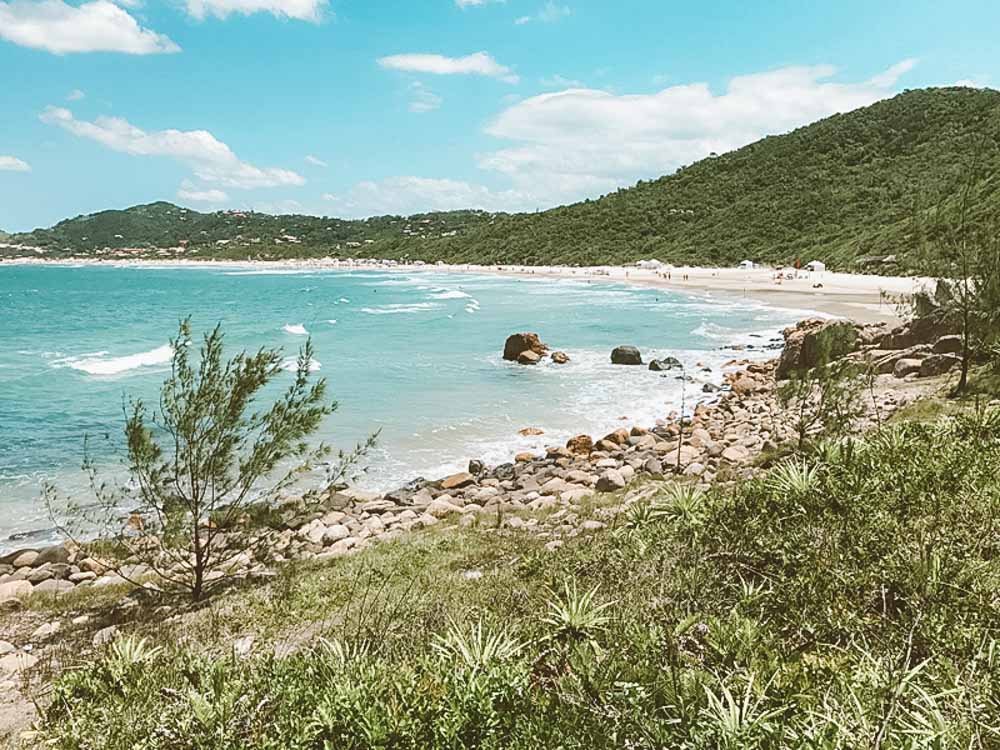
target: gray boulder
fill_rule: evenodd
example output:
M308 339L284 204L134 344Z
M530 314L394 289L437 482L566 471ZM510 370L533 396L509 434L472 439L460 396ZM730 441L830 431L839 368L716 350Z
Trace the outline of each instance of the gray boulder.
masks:
M635 346L619 346L614 349L611 354L611 360L612 364L627 365L643 365L640 351Z
M939 338L933 345L933 352L936 354L952 354L961 352L963 347L963 340L961 335L947 335Z
M649 370L654 371L669 371L675 369L683 369L682 363L677 359L673 357L668 357L660 359L654 359L649 362Z
M952 354L935 354L921 361L919 371L920 377L931 377L944 374L948 372L961 364L961 358Z
M904 358L897 361L894 366L893 373L894 377L901 379L913 374L920 374L923 359Z

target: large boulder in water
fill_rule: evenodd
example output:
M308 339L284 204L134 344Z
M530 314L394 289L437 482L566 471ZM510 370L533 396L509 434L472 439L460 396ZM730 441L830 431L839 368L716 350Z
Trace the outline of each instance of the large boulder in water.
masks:
M618 346L611 352L611 360L612 364L627 365L642 365L642 359L640 351L635 346Z
M541 342L537 333L525 332L513 334L506 339L503 354L503 359L510 361L518 361L519 356L524 352L528 351L532 352L540 357L548 351L548 346Z

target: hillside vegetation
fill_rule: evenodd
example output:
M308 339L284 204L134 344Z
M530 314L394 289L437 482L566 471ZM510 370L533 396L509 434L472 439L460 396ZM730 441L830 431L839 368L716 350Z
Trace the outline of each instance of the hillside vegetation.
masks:
M891 425L850 443L827 443L742 485L701 493L667 486L649 502L635 505L609 529L549 553L533 537L483 526L379 546L370 554L287 569L269 586L234 591L207 608L165 621L154 613L146 624L108 647L103 658L62 673L44 709L39 740L55 748L276 748L324 749L543 748L841 749L990 748L1000 746L1000 655L998 634L1000 413L979 411L929 424Z
M930 207L954 202L984 135L995 137L1000 113L1000 91L959 88L912 90L854 112L836 115L784 135L769 137L733 152L703 160L669 175L596 199L533 214L495 214L465 211L351 221L306 216L224 212L203 214L163 203L78 217L48 229L15 236L15 241L43 247L49 254L92 254L106 248L165 248L187 243L186 255L225 258L270 258L318 256L404 258L431 261L585 265L628 262L652 256L668 262L729 265L746 258L779 264L816 258L848 271L893 255L892 270L921 270L920 229ZM981 161L972 218L979 221L1000 211L1000 151L988 147Z

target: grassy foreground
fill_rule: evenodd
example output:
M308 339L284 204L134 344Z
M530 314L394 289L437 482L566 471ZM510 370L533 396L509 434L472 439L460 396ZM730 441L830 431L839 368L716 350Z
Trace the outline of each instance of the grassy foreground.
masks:
M667 488L650 503L636 503L604 530L549 552L531 535L480 527L426 535L327 564L288 568L269 586L233 591L194 613L145 626L110 645L102 659L61 675L43 717L43 741L56 748L304 748L328 750L358 748L992 748L1000 744L1000 412L971 412L931 424L897 424L845 445L824 444L803 460L783 463L752 483L704 494Z

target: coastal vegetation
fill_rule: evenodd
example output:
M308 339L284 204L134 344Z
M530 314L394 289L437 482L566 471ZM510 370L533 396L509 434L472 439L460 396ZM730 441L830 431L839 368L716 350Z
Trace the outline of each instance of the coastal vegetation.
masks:
M548 551L531 535L498 531L488 523L378 546L365 555L286 567L271 584L238 589L167 623L151 617L107 648L101 658L59 675L35 739L57 748L656 748L990 748L1000 743L1000 676L997 521L1000 516L1000 412L965 408L958 416L926 424L903 422L843 441L821 442L748 481L701 492L669 484L631 508L612 528Z
M224 583L239 561L247 559L263 543L259 536L240 537L231 532L237 521L255 510L271 508L284 491L327 459L331 450L324 444L311 446L308 439L337 405L326 397L326 380L311 380L312 344L308 340L297 357L293 382L271 406L261 410L257 403L265 389L282 371L283 352L265 348L224 360L224 338L220 325L204 335L198 358L192 360L193 336L189 319L184 319L171 343L171 374L162 387L157 411L153 414L141 400L131 400L126 407L125 440L129 483L124 486L102 482L94 463L86 461L93 497L61 505L57 487L46 487L46 501L53 518L73 536L98 534L105 565L124 579L135 582L129 572L139 568L154 575L157 585L184 590L197 602L214 587ZM373 445L374 436L347 455L341 451L338 462L327 464L326 480L308 492L319 495L344 478L346 472ZM132 513L123 521L121 508L132 507Z
M273 216L249 211L200 213L163 202L82 216L8 239L11 243L40 248L45 257L118 257L174 257L234 259L272 259L317 257L368 258L495 264L617 264L653 257L676 264L731 265L745 259L780 264L817 259L838 270L869 269L927 273L927 249L939 253L933 217L960 204L972 154L981 153L973 195L965 213L968 227L981 226L1000 209L1000 193L993 177L1000 168L1000 152L996 147L1000 92L954 87L913 90L864 108L825 119L783 135L771 136L729 153L709 157L664 176L595 199L527 215L467 211L379 217L356 221L297 215ZM6 253L37 253L7 248Z

